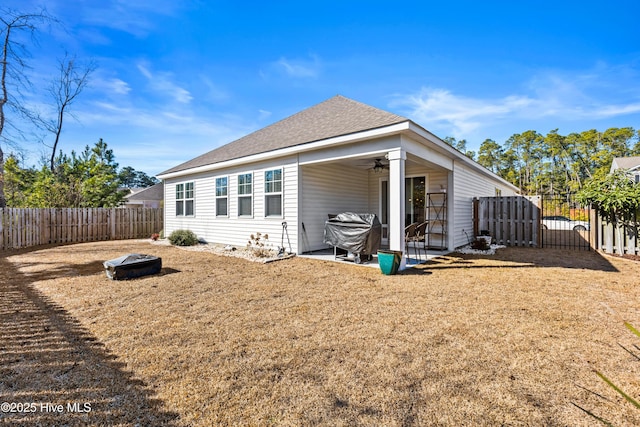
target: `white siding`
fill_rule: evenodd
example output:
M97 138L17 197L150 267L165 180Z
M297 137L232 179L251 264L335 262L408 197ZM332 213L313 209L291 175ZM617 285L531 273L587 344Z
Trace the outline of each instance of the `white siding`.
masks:
M447 189L447 181L448 171L433 171L428 174L428 186L429 184L428 193L439 193L443 189Z
M425 176L427 183L429 186L428 191L431 192L440 191L440 184L443 184L446 189L446 171L440 172L431 170L422 165L407 161L405 171L405 176ZM380 198L380 181L390 179L387 170L381 174L369 173L369 208L368 212L374 213L379 216L381 215Z
M474 197L494 196L497 189L501 190L503 195L511 195L515 194L513 190L499 181L490 178L466 166L455 163L453 175L453 192L449 187L449 172L443 169L431 169L413 162L407 162L406 176L417 176L422 175L426 176L429 193L440 193L442 189L446 189L449 196L453 195L453 200L449 200L447 214L447 219L449 223L449 231L453 248L467 244L467 237L463 230L471 236L473 232L472 211L472 201ZM368 211L380 215L380 206L379 191L381 179L388 179L388 174L376 174L370 173L369 178L368 194L369 198Z
M184 177L165 180L165 236L180 228L190 229L208 242L245 246L250 235L257 232L269 234L273 247L281 245L282 222L286 221L293 251L298 252L324 248L323 233L327 215L348 211L380 214L379 195L380 179L388 174L375 174L369 170L340 164L341 156L366 155L383 157L385 151L396 146L403 146L414 159L406 162L406 176L427 176L428 192L436 193L446 188L448 196L449 246L454 249L467 243L467 234L472 234L472 201L474 197L493 196L498 188L505 197L514 194L514 190L501 181L481 172L469 164L458 159L454 160L442 150L427 143L395 136L371 141L360 141L354 144L292 156L223 169ZM264 171L283 168L283 218L265 218ZM175 212L175 183L194 182L195 200L193 217L176 217ZM249 217L238 217L238 174L253 173L253 215ZM215 217L215 178L228 176L228 217ZM317 163L323 158L336 160ZM306 235L302 234L302 223L306 230ZM299 235L304 240L298 244ZM300 167L299 159L305 160Z
M354 212L358 213L369 212L368 174L366 170L335 164L323 164L303 166L300 194L301 206L301 222L305 224L306 234L305 245L308 240L309 247L300 248L305 251L328 247L323 242L324 225L328 214L338 214L344 212Z
M478 197L495 196L496 189L500 190L503 196L510 196L516 194L511 188L499 181L492 179L485 175L473 170L467 166L455 161L453 175L453 201L449 204L453 209L453 215L449 214L449 221L454 220L450 229L452 234L452 245L455 248L468 244L467 234L473 239L473 209L472 204L473 198Z
M381 180L388 180L389 178L388 172L385 169L385 172L380 174L370 173L368 175L368 205L367 212L374 213L380 218L381 214L380 197L380 185Z
M178 229L190 229L199 237L211 243L229 244L241 247L246 246L249 236L257 232L269 235L269 241L275 248L281 245L282 233L282 222L286 221L293 251L297 251L297 198L298 169L296 157L274 160L221 170L165 180L165 236ZM264 171L283 168L283 217L264 218ZM237 175L253 172L253 217L238 217L238 184ZM175 216L175 184L194 181L195 204L193 217ZM228 217L215 217L215 178L228 176ZM288 251L286 235L283 241Z

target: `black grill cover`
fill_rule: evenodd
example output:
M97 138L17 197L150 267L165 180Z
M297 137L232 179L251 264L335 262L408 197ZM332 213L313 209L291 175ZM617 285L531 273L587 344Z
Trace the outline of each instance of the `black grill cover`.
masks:
M373 254L379 249L381 240L381 224L375 214L365 213L358 213L344 212L326 221L324 232L324 243L329 244L356 254Z
M147 275L156 274L160 272L162 267L162 262L161 258L155 256L142 254L128 254L118 258L106 261L103 264L105 268L107 277L113 280L118 280L129 279Z

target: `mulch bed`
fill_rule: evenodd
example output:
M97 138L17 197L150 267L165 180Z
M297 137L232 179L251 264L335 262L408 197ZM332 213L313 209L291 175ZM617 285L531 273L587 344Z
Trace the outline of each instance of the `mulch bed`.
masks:
M625 254L623 255L609 255L612 256L620 257L622 258L638 262L639 260L640 262L640 257L639 255Z

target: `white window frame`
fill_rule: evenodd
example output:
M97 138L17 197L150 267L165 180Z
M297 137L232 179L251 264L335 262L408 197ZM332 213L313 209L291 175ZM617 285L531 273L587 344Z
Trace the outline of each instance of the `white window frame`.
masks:
M187 181L189 182L178 183L175 185L176 193L176 208L175 212L176 216L188 216L190 217L195 216L195 185L194 181ZM191 213L187 213L187 202L191 201ZM181 206L181 211L179 214L178 204L182 205Z
M184 216L184 183L178 183L180 184L175 184L175 215L178 216ZM178 208L180 205L180 209Z
M190 181L185 183L185 197L184 216L195 216L195 185L194 181ZM191 202L191 213L188 213L187 206L188 202ZM189 192L191 193L191 197L189 197ZM190 189L187 187L191 187Z
M215 178L215 217L229 217L229 176L223 176ZM226 214L220 214L218 211L218 201L223 199L227 200L226 201ZM219 188L218 183L219 180L225 180L224 190L224 195L218 195Z
M238 217L253 217L253 211L254 207L253 200L254 181L253 177L253 173L246 173L242 174L238 174L237 179L237 207L238 211L237 213ZM250 213L240 213L241 205L241 200L247 198L250 200ZM249 177L251 181L247 184L246 182L241 183L241 177ZM241 192L241 188L245 187L249 186L250 191L247 193Z
M264 177L264 212L265 218L283 218L284 207L283 205L284 199L283 194L284 176L284 172L283 168L277 168L273 169L265 170ZM269 214L268 211L269 204L268 199L274 196L280 196L280 210L279 214ZM280 175L280 180L268 180L267 177L269 173L274 173L279 171ZM277 183L279 183L279 191L269 187Z

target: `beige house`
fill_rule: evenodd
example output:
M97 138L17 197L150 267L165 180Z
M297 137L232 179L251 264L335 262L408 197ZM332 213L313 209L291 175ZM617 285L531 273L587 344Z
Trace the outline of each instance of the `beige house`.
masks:
M516 194L517 188L459 152L425 129L407 118L340 96L330 99L163 172L157 176L164 182L165 216L165 234L177 229L190 229L206 241L244 246L250 234L257 232L268 233L280 240L283 222L287 223L293 249L296 253L328 247L323 242L324 225L328 215L344 212L375 213L382 224L382 243L393 250L404 250L404 228L409 223L431 220L430 237L445 249L453 249L467 243L467 235L473 230L472 201L473 197Z
M629 175L633 179L635 183L640 183L640 156L635 156L633 157L618 157L613 159L610 172L620 169L627 170Z
M163 207L164 193L164 186L162 182L146 188L137 189L126 196L123 207L128 208L159 208Z

